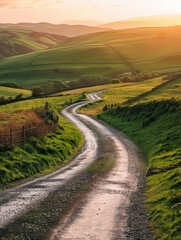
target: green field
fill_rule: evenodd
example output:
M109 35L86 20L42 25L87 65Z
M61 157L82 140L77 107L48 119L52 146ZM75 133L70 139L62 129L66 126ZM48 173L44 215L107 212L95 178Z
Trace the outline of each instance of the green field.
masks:
M67 38L63 36L59 36L45 33L39 33L31 31L32 30L16 29L0 28L0 43L1 47L0 52L0 58L8 57L10 56L23 54L35 51L47 49L47 48L55 46L55 45L63 40L67 39Z
M0 82L9 81L28 86L38 85L53 80L61 80L67 82L77 80L82 76L90 76L113 77L125 72L134 72L135 70L161 72L170 72L179 71L181 68L181 51L180 47L181 37L181 27L165 27L163 28L146 28L123 30L119 30L93 34L69 39L59 44L59 47L49 50L29 54L22 56L11 57L0 61Z
M27 98L25 97L30 97L32 94L33 93L29 90L22 89L12 88L0 86L0 96L6 98L15 98L17 95L22 94L24 95L21 97Z
M79 100L80 100L81 96L77 94L73 94L75 95L67 95L59 97L54 97L42 98L30 100L26 100L9 104L7 105L0 106L0 112L9 112L17 110L26 110L35 108L45 106L46 102L48 102L54 105L58 108L59 107L61 108L71 103L71 102L75 102Z
M89 88L82 89L82 93L84 90L85 92L96 91L105 90L105 92L101 94L102 100L104 100L99 103L97 103L91 104L86 107L81 109L81 112L87 114L95 115L100 112L101 112L104 106L108 104L110 105L113 104L122 104L122 103L135 97L136 96L151 90L153 88L163 83L163 77L158 77L160 78L156 78L142 82L138 83L128 83L114 84L110 84L105 86L101 86ZM66 93L72 93L76 94L77 93L81 93L81 89L76 89L78 90L74 90L65 92Z
M154 92L149 94L148 96L141 99L141 102L154 101L159 100L163 100L172 99L170 98L181 100L181 77L179 77L179 78L175 80L170 82L168 85L164 86L160 89L155 91Z

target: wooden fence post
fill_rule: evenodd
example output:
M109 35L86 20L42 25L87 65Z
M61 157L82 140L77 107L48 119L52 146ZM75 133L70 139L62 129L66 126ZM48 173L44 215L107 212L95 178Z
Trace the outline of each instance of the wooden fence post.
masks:
M6 145L6 141L5 130L5 125L4 127L4 134L3 141L4 147Z
M25 128L26 127L22 126L22 143L25 139Z
M11 127L10 132L10 145L12 148L13 142L13 131Z
M30 124L29 128L30 132L29 130L30 134L30 138L32 135L32 125Z

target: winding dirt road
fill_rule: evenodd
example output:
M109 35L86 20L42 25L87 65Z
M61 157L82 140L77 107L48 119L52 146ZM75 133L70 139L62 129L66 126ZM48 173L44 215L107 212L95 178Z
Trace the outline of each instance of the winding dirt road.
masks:
M63 115L74 123L82 132L85 138L85 145L80 154L67 166L49 175L37 179L17 187L0 192L0 229L4 229L13 221L17 219L37 202L46 198L48 194L65 185L68 180L78 174L93 162L102 157L107 158L114 158L116 162L115 166L105 178L99 181L91 192L87 196L84 204L75 206L58 226L52 232L50 236L51 240L64 239L83 239L87 240L92 239L102 239L106 240L111 239L125 239L125 233L128 215L127 212L129 206L131 194L137 190L139 172L138 167L138 157L136 148L126 137L120 134L113 129L106 126L87 116L76 113L77 109L89 103L101 100L96 94L88 94L89 101L74 104L62 111Z

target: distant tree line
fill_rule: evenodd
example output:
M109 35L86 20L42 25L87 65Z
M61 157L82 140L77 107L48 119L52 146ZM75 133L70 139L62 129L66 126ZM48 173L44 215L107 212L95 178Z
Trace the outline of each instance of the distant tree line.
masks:
M67 90L68 89L69 89L68 85L67 85L64 83L60 81L51 81L47 83L43 85L42 85L32 88L32 95L33 97L37 97L46 95L56 93Z
M20 89L24 89L23 86L15 83L0 83L0 86L13 88Z
M15 98L10 97L8 98L3 97L5 96L0 96L0 105L7 104L7 103L11 103L19 101L23 99L23 94L22 93L18 94Z
M117 79L121 80L119 81L122 82L139 82L147 80L161 76L163 74L156 72L141 72L138 70L133 73L124 73L117 76Z
M68 83L70 89L85 87L89 87L99 85L109 84L111 80L111 78L109 77L94 76L90 76L86 75L87 76L82 76L76 81L72 81Z

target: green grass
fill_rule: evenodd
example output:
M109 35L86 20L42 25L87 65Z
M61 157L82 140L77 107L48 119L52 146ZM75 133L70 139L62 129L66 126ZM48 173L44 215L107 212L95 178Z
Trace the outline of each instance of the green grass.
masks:
M39 33L33 32L29 30L23 30L3 28L0 28L0 43L1 47L0 52L0 58L8 57L10 56L23 54L35 51L47 49L48 48L54 46L59 42L65 39L66 39L66 37L58 36L45 33Z
M75 95L68 95L57 97L52 97L42 98L30 100L26 100L9 104L1 106L0 107L0 112L6 111L9 112L17 110L33 109L34 108L45 106L46 101L47 102L51 103L56 106L56 107L61 109L62 108L67 105L73 102L80 100L81 96L77 94L78 95L74 94Z
M0 76L0 82L4 81L13 82L27 86L39 85L52 80L61 80L67 82L77 80L82 76L86 75L93 76L99 76L103 77L133 71L138 69L142 71L153 71L166 72L177 71L181 69L181 53L180 49L181 33L181 27L165 27L163 28L147 28L111 31L78 37L66 40L56 48L49 50L28 54L21 56L11 57L0 61L0 67L1 71ZM60 70L55 72L55 69Z
M39 139L35 138L31 138L28 142L21 146L16 146L10 151L0 151L0 188L4 187L19 180L27 178L32 177L52 171L65 165L78 150L79 150L83 143L83 138L81 134L77 128L73 126L70 122L61 117L57 131L50 134L45 137ZM30 109L33 107L43 106L47 101L52 104L53 108L58 110L62 108L71 102L79 101L80 97L79 95L70 95L68 96L54 97L23 101L10 104L2 106L0 106L0 111L3 112L5 111L9 113L13 112L19 109Z
M14 147L13 151L0 152L0 187L4 187L8 184L15 182L19 180L35 176L40 173L46 173L52 171L65 165L76 152L82 145L82 137L80 132L70 123L61 117L60 122L60 126L56 132L50 134L43 138L39 139L33 138L22 146L20 147Z
M29 97L32 95L31 91L29 90L22 89L12 88L0 86L0 96L4 96L2 97L7 98L11 97L14 98L18 95L20 94L24 94L23 95L24 98Z
M90 92L90 90L95 90L95 91L103 89L107 90L101 95L101 96L103 100L99 103L95 103L82 108L81 111L83 113L94 115L102 111L103 107L107 104L115 104L113 103L121 104L126 101L133 98L138 95L146 92L151 90L153 88L163 83L163 77L158 77L160 78L156 78L142 82L138 83L130 83L112 84L105 86L107 87L101 86L84 89L85 92ZM69 92L71 93L78 93L81 91L77 90L74 90ZM66 93L70 93L68 92L66 92Z
M170 82L168 85L164 86L161 88L151 93L149 93L149 95L141 99L141 102L153 101L158 100L165 100L173 98L181 100L181 77L180 77L175 80Z
M181 109L181 102L172 100L166 100L164 101L159 101L136 104L135 106L128 106L116 108L111 111L105 112L97 116L102 120L114 126L129 136L139 145L146 155L148 160L147 167L147 190L146 188L147 205L150 215L151 223L156 235L157 239L162 239L164 240L169 239L180 240L181 212L181 205L180 207L181 195L180 189L181 181L181 133L181 129L180 125L181 121L181 117L180 113Z
M138 144L145 154L147 158L147 162L145 164L147 167L147 190L146 188L147 205L150 215L150 220L157 239L180 239L181 211L180 205L181 197L180 187L181 181L181 173L180 169L181 163L181 117L180 113L181 109L181 102L179 101L181 98L181 78L177 78L166 85L161 86L159 89L149 93L146 97L141 98L131 106L132 105L121 106L110 111L104 112L98 115L100 119L117 128L129 136ZM123 98L131 92L131 85L129 89L119 88L118 92L110 88L107 92L107 103L111 104L116 99ZM94 108L95 113L100 109L99 105L89 106L88 110L84 109L82 110L89 113L89 108ZM132 94L134 91L136 86L141 90L136 93L140 94L144 87L145 82L143 82L143 88L139 88L139 84L132 87ZM115 94L109 94L110 91Z

